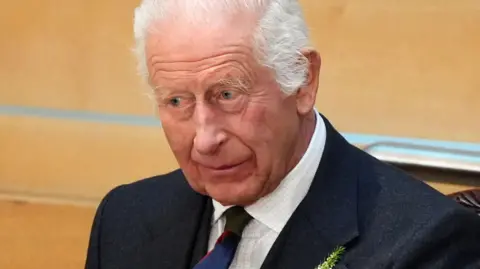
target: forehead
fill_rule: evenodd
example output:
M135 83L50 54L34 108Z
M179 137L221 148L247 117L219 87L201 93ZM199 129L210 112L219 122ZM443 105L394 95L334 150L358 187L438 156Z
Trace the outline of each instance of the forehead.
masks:
M243 68L251 62L253 57L252 44L252 35L256 22L255 17L251 14L238 14L206 23L193 24L179 18L173 19L167 19L153 24L151 30L147 36L146 43L146 53L148 69L151 80L160 72L168 76L170 72L175 72L188 71L192 74L199 70L206 69L211 66L215 66L220 67L231 63L239 68Z

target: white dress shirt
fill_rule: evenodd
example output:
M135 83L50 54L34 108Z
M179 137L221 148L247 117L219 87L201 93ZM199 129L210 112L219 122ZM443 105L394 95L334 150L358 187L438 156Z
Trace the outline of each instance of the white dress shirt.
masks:
M242 238L238 246L234 259L229 269L253 269L260 268L273 244L295 210L307 193L313 180L322 156L325 144L326 136L326 129L323 120L315 109L316 121L316 126L310 143L304 155L299 162L287 175L273 192L247 207L245 209L253 218L243 231ZM209 241L209 250L213 249L217 239L223 232L225 224L225 219L222 215L230 207L226 207L214 200L213 202L214 210Z

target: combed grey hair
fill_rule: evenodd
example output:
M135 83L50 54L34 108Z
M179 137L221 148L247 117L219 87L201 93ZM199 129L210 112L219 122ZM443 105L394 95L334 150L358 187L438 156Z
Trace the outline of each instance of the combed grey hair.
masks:
M273 69L276 80L283 92L291 94L304 84L308 75L308 61L300 51L309 47L308 29L300 6L297 0L142 0L141 5L135 9L134 23L135 51L138 62L138 69L141 76L148 81L148 74L145 49L146 40L153 23L167 17L175 18L174 10L182 10L186 18L193 21L198 20L208 20L211 16L204 16L209 12L219 12L223 15L240 10L250 10L261 14L260 18L253 36L252 44L259 63Z

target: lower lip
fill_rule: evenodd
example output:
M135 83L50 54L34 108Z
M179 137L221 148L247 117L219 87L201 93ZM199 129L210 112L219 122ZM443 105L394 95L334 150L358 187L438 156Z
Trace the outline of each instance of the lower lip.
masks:
M246 161L244 162L243 162L234 166L228 167L224 169L222 167L221 169L207 168L205 169L213 176L230 176L234 174L238 174L245 165L248 162Z

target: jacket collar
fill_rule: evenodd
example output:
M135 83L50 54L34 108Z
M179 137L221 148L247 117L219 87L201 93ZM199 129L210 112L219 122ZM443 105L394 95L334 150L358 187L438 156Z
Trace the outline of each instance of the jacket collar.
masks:
M323 156L310 189L306 196L281 233L268 255L261 269L272 268L315 268L338 246L346 246L348 251L347 244L359 235L357 209L357 193L358 175L357 160L352 157L355 148L346 141L322 115L326 126L327 134L325 149Z

